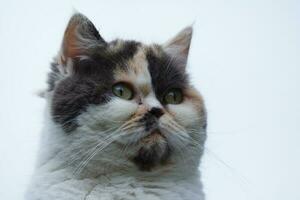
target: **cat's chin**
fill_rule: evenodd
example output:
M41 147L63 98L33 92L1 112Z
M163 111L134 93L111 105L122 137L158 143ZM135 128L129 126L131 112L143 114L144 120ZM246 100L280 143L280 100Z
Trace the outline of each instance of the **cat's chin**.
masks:
M134 163L138 166L140 170L146 171L150 171L154 168L161 165L164 165L167 161L170 156L170 150L167 143L166 138L161 134L159 130L155 130L150 134L141 140L142 146L137 152L137 153L133 159Z

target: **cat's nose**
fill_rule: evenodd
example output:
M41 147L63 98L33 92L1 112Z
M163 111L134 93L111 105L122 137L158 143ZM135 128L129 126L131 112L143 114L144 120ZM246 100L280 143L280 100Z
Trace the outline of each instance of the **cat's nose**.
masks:
M150 111L148 112L153 115L157 118L160 118L164 113L164 111L160 108L156 107L152 107Z

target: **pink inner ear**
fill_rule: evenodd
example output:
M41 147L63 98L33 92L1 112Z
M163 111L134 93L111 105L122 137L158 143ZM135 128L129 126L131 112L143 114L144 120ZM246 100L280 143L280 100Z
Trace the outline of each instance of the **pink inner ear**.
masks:
M77 24L73 22L73 23L71 22L68 26L65 32L62 47L62 54L61 59L63 64L66 64L67 58L73 58L81 54L80 49L78 46L78 37L76 32L77 28Z

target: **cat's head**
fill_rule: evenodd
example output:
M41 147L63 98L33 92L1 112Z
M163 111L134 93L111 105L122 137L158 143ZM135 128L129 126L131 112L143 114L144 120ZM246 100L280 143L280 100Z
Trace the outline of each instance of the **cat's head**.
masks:
M164 44L160 45L156 44L147 45L134 41L115 40L110 42L105 41L91 22L84 16L76 13L71 19L65 32L61 49L55 61L52 65L52 70L49 76L48 98L50 103L50 112L53 122L62 129L66 137L72 138L73 142L79 150L86 152L99 152L112 147L120 151L114 154L125 159L144 170L148 170L171 162L172 158L189 159L188 152L200 157L201 152L205 138L206 118L203 100L197 91L191 86L186 72L186 68L192 33L192 27L187 27L173 38Z

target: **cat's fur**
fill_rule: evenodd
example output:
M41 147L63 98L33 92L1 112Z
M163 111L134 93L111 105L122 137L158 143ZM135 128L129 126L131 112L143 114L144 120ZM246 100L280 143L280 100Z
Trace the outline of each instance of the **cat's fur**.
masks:
M192 33L192 28L188 27L164 45L146 45L138 42L118 40L107 42L101 37L92 23L84 16L76 13L71 19L65 32L62 47L52 66L48 81L49 86L44 95L47 101L47 107L45 111L46 120L41 140L39 159L32 183L26 195L26 200L179 200L203 200L204 197L198 169L204 146L206 135L206 116L204 104L200 95L190 84L185 70ZM132 100L125 100L113 95L112 90L112 85L119 81L129 83L134 88L135 96ZM169 88L179 88L183 91L184 99L180 104L165 104L162 99L165 93Z

